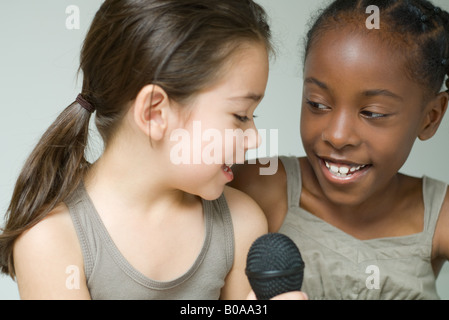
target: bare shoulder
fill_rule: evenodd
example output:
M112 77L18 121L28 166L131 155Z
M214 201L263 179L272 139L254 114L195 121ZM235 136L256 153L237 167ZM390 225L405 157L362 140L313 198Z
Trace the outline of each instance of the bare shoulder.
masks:
M229 299L236 300L246 299L251 289L245 273L246 263L246 258L251 244L260 236L267 232L267 224L266 219L262 211L255 201L247 195L240 191L231 187L226 186L224 190L224 194L226 198L232 219L234 231L234 259L232 267L226 278L225 283L221 291L221 299Z
M21 253L30 253L37 249L41 253L48 251L49 254L57 250L59 246L65 246L69 244L74 245L77 240L75 231L71 221L68 209L64 204L60 204L48 214L48 216L31 228L24 232L16 241L14 247L14 254L16 263L18 262L16 256L20 258Z
M244 235L250 235L253 233L266 233L267 229L267 222L262 210L255 200L243 192L232 187L226 186L224 190L224 194L226 198L233 222L235 231Z
M234 175L234 179L229 185L246 193L260 206L267 218L270 231L277 231L280 227L287 211L287 183L285 170L280 160L276 156L275 158L263 159L254 164L250 163L241 164L233 166Z
M437 270L439 270L445 261L449 260L449 197L449 192L446 192L445 198L441 209L438 221L436 226L434 238L433 243L433 260L435 261Z
M63 203L54 208L47 217L25 232L17 239L14 245L14 263L17 281L21 298L26 299L71 299L90 298L84 284L83 259L78 239L68 209ZM69 280L76 280L76 282L66 282ZM70 279L71 274L74 278Z

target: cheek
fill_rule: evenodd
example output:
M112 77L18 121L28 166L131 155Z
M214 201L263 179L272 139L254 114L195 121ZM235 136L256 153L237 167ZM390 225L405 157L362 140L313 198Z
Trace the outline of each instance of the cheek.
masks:
M410 153L416 138L411 132L398 132L396 129L388 132L374 133L373 132L370 138L365 140L368 144L368 150L371 150L371 156L375 159L379 159L379 164L383 163L384 166L394 168L398 170L400 169L407 159Z
M308 112L302 112L301 114L300 127L300 134L304 145L310 144L315 139L320 136L320 132L322 132L323 121L313 121L315 120L306 113Z
M192 193L196 193L205 186L216 180L220 173L221 165L216 165L214 164L208 165L204 164L184 164L173 166L171 171L172 177L172 181L175 187L187 192Z

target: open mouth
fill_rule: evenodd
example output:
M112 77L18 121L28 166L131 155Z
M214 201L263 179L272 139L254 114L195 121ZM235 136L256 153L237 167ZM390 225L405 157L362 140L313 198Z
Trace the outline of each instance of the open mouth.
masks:
M228 172L232 172L232 168L231 170L232 164L230 165L223 164L222 167L223 171Z
M366 170L372 165L368 164L345 163L341 163L333 162L329 160L321 159L323 162L325 166L331 175L338 178L350 178L364 172Z
M225 175L229 181L233 180L234 176L232 169L231 170L232 164L228 165L224 164L222 165L222 169L225 174Z

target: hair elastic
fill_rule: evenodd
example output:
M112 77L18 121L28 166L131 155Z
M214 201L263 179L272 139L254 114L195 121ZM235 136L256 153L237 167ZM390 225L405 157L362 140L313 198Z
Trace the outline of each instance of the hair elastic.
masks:
M81 94L78 94L77 99L76 97L76 102L78 103L85 109L91 113L92 113L96 110L95 109L87 100L85 100Z
M448 64L448 60L447 59L443 59L441 63L443 67L444 66L447 66Z

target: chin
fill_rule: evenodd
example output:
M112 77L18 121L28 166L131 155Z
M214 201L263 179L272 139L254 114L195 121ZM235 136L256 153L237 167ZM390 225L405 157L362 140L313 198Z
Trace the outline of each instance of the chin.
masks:
M366 197L362 194L358 194L357 192L351 193L353 192L331 192L333 191L327 192L325 190L326 198L336 206L349 207L355 207L360 205L366 201Z
M198 194L201 198L205 200L212 201L217 199L222 195L223 191L223 189L222 188L220 192L211 192L211 191L200 193L202 194Z
M208 185L204 184L201 188L195 190L195 194L205 200L209 200L210 201L218 199L222 194L224 191L225 185L216 185L218 184L212 185Z

